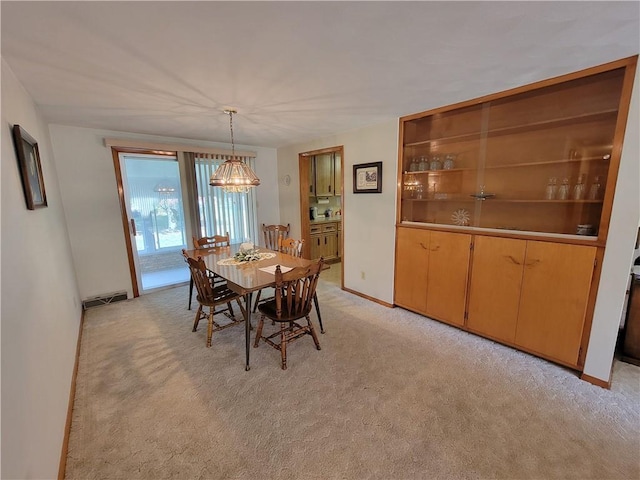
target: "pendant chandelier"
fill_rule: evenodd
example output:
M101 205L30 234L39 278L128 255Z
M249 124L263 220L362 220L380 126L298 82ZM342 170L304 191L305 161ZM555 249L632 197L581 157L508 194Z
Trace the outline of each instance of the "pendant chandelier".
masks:
M215 187L221 187L227 193L245 193L249 192L250 188L260 185L260 180L247 164L235 156L235 149L232 118L237 111L233 109L225 109L224 113L229 114L232 151L231 157L218 167L210 179L210 186Z

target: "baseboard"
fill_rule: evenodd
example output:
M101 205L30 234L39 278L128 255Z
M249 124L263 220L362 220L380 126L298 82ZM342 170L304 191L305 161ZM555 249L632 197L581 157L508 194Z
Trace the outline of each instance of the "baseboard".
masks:
M76 383L79 361L81 342L83 328L85 316L85 311L82 310L78 334L75 360L72 375L66 421L58 474L58 480L64 480L65 476L68 451L70 430L72 421L72 417L76 388Z
M378 299L350 289L346 288L341 288L345 291L373 302L377 303L381 305L389 308L393 308L395 306L394 305L383 301Z
M602 380L595 377L593 377L584 373L582 373L580 377L581 379L582 380L605 389L610 389L611 385L611 378L607 381Z

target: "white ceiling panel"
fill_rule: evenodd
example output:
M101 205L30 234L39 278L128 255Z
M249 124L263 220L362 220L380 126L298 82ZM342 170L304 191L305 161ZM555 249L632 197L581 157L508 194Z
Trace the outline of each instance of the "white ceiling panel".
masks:
M184 2L25 2L1 1L1 55L37 103L47 122L78 126L201 140L229 142L228 117L221 112L228 105L239 110L234 122L235 138L239 144L278 147L391 120L403 115L461 101L637 54L640 50L640 2L556 2L332 2L228 2L206 1Z

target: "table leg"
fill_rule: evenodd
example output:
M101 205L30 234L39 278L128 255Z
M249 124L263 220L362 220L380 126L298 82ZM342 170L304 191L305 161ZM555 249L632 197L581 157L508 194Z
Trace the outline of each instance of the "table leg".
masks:
M316 292L315 294L314 292L314 301L315 309L317 314L320 327L321 334L324 334L325 332L323 328L323 326L320 312L319 305Z
M246 358L246 362L245 371L250 371L250 329L251 325L250 323L251 313L252 297L252 293L250 292L245 294L244 298L245 302L245 324Z

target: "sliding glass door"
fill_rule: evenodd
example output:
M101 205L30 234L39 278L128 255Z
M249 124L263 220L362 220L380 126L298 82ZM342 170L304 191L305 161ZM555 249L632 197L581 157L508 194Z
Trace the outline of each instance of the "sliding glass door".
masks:
M129 225L131 248L140 293L189 281L189 274L181 253L182 248L190 248L190 238L186 220L179 164L175 156L120 153L119 157L124 197Z

